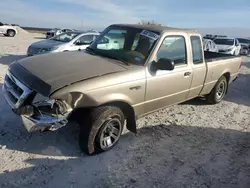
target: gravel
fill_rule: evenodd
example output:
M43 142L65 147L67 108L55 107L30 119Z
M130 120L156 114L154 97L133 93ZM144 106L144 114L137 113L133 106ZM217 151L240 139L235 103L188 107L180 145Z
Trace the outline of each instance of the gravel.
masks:
M60 187L64 188L83 187L137 187L200 188L250 188L250 182L250 67L249 58L243 57L244 62L238 80L230 85L230 89L224 101L216 105L210 105L200 99L195 99L182 104L173 106L159 111L138 120L139 131L137 135L125 132L117 146L110 151L102 154L90 157L80 152L77 141L78 133L78 125L71 124L55 132L36 133L28 134L22 126L18 117L13 114L4 99L0 90L0 146L0 187L5 188L20 187L31 188L35 187L48 188ZM33 34L19 35L14 38L0 37L0 77L1 85L9 64L16 59L23 58L29 44L42 39L43 35Z

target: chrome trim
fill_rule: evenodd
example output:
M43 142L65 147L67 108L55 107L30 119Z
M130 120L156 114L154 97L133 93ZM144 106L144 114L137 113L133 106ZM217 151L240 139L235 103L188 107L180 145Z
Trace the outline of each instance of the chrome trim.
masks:
M31 93L33 91L30 89L22 83L16 78L8 71L6 74L4 84L2 88L4 96L6 100L12 108L16 109L20 107Z

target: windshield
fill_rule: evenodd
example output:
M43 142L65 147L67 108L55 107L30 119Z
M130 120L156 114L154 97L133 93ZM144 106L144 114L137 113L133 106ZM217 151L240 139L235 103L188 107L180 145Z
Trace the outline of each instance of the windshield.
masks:
M242 38L238 38L238 40L241 44L242 43L250 44L250 40Z
M109 57L109 58L118 60L125 61L129 63L140 65L144 65L144 64L155 44L159 37L159 33L141 29L122 26L111 26L104 30L100 36L93 42L89 48L93 53L97 55Z
M63 42L69 42L77 36L80 34L76 32L66 32L68 33L63 33L56 36L50 39L51 40L53 40Z
M234 39L230 39L224 38L226 39L216 39L213 41L217 44L222 45L234 45Z

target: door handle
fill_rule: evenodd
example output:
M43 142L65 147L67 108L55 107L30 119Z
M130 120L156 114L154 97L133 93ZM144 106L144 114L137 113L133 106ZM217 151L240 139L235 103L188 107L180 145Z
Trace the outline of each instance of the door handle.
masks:
M191 72L185 72L184 75L186 77L191 75Z

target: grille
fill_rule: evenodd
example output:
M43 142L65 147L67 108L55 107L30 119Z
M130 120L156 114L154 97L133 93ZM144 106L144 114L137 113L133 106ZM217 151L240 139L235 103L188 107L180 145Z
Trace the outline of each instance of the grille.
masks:
M19 108L24 102L27 97L31 94L32 90L31 90L28 88L18 80L9 72L8 71L5 77L3 88L5 98L12 108Z

